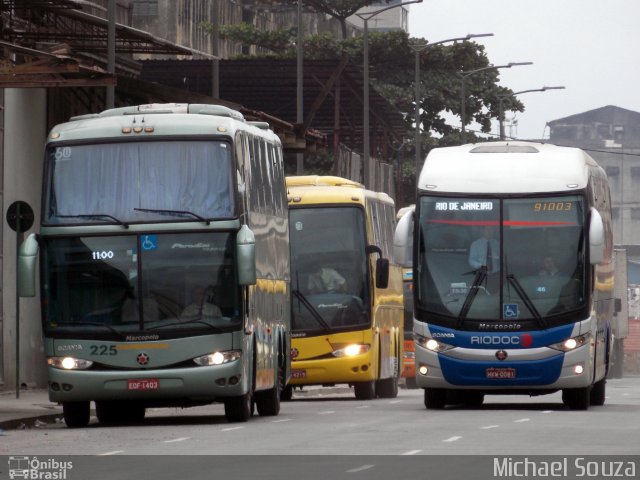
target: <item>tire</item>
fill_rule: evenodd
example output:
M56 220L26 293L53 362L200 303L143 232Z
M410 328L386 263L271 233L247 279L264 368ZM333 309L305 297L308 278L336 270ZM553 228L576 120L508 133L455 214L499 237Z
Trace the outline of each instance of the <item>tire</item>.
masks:
M261 416L278 416L280 409L280 395L284 388L284 380L281 368L278 366L276 371L276 375L273 387L266 391L256 392L255 396L255 400L258 413Z
M605 404L606 388L606 378L604 378L594 384L590 392L590 404L594 406L601 406Z
M63 402L63 415L65 423L68 428L84 428L89 424L90 414L90 401L82 401L80 402Z
M446 389L432 388L424 389L424 404L427 409L442 409L445 407L447 399L447 393Z
M390 378L379 380L376 384L376 392L378 397L383 398L396 398L398 394L398 378L394 376Z
M248 421L253 411L253 402L251 393L249 392L245 394L237 397L232 397L225 400L224 404L226 417L229 422L244 422Z
M110 425L117 424L120 420L118 409L114 402L104 401L95 401L96 411L96 415L100 423Z
M291 385L287 385L283 390L281 393L280 398L281 402L287 402L292 400L293 394L293 386Z
M590 403L590 387L583 387L585 388L564 389L562 392L562 399L564 404L573 410L588 410Z
M469 391L464 391L460 392L460 399L462 404L471 407L479 407L483 405L484 399L484 395L482 392L471 390L467 390Z
M375 388L375 381L369 381L367 382L358 382L354 383L354 388L355 398L359 400L369 400L374 399L376 395Z

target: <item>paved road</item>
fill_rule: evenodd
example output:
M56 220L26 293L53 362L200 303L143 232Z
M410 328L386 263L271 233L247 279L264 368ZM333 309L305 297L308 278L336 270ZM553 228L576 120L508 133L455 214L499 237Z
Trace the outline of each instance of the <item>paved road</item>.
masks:
M114 427L100 426L94 419L87 429L68 429L62 424L44 425L36 429L9 431L0 437L0 454L21 455L186 455L283 455L471 455L551 455L640 454L640 378L609 380L605 407L592 407L587 411L571 411L562 406L560 393L532 398L517 396L488 396L483 406L477 409L451 408L441 411L424 409L421 390L400 390L398 398L359 402L348 393L299 398L283 404L278 417L253 417L248 423L232 424L226 423L222 405L213 405L188 409L152 409L142 425Z

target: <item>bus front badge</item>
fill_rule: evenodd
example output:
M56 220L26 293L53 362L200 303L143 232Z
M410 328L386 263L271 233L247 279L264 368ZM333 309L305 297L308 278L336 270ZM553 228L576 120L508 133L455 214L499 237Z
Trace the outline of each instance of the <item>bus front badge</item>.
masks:
M506 351L504 350L498 350L495 355L498 360L502 361L506 360L508 355Z
M139 353L136 360L139 365L144 366L148 364L149 362L149 356L145 353Z

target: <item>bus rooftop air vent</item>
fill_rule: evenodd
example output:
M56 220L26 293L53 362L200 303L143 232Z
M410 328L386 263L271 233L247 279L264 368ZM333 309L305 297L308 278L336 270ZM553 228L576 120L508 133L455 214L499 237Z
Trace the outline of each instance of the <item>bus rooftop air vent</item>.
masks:
M470 149L470 153L539 153L539 150L535 146L520 145L500 144L495 146L491 145L485 145L476 147L471 150Z
M249 121L248 124L251 125L255 126L261 129L267 130L271 127L270 126L268 122L260 121Z
M88 119L98 118L100 115L96 113L91 113L89 114L85 114L71 117L68 121L76 121Z
M196 113L200 114L227 117L235 119L235 120L244 121L244 116L238 111L222 105L193 104L189 105L189 113Z

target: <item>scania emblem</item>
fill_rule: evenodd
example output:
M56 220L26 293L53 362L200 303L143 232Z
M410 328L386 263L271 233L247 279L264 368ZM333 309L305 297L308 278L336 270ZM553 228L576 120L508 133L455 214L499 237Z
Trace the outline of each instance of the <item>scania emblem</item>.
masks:
M299 353L298 349L296 348L291 348L291 353L290 351L291 359L296 359L298 357Z
M145 353L139 353L136 359L138 364L142 366L144 366L148 364L149 362L149 356Z
M506 351L504 350L498 350L495 355L496 357L499 361L503 361L507 359L508 355Z

